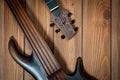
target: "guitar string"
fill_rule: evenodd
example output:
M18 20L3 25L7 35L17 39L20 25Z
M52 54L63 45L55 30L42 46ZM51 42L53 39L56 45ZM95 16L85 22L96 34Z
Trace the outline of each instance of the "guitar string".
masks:
M61 74L58 72L58 75L52 76L52 78L56 80L59 79L59 78L63 80L67 80L67 78L66 78ZM61 21L62 23L62 18ZM56 12L56 14L57 14L57 13ZM64 19L64 21L65 21L65 20ZM61 77L62 78L60 78L60 77Z
M59 72L56 74L57 79L58 78L59 80L59 78L63 80L66 80L64 76Z
M58 78L56 79L55 80L59 79L59 78L60 75L61 76L60 80L61 79L64 78L62 79L66 80L60 73L59 75L59 76L57 76L54 77Z
M51 69L49 69L50 71ZM44 57L45 58L45 57ZM45 60L45 59L44 59ZM45 61L46 62L46 61Z
M47 48L46 52L48 50ZM28 22L31 24L29 21ZM38 42L39 42L39 41L38 40Z
M48 50L47 48L46 51ZM41 42L41 44L42 44L42 43ZM43 44L43 46L44 46L44 45Z
M60 70L55 73L57 74L52 75L50 78L54 80L55 79L56 80L60 80L58 79L62 80L60 79L65 80L67 80L66 76L64 75L65 73L61 70ZM62 74L61 75L61 73L62 73Z
M43 62L41 64L45 66L42 67L46 67L45 64ZM47 68L43 68L46 70L47 70ZM45 72L50 73L48 71ZM13 11L14 11L14 10L13 9ZM23 29L23 28L22 27L22 29ZM24 30L24 32L25 32L25 31ZM27 34L26 33L26 35L27 35ZM29 34L28 33L28 35L29 35ZM32 40L32 39L31 38L31 40ZM35 51L36 51L36 50L35 49ZM42 60L41 59L41 61L42 61Z
M64 79L67 80L67 76L66 75L63 71L62 69L62 71L58 73L62 76L63 76ZM62 74L61 75L61 73L62 73Z
M57 78L59 78L60 75L61 79L62 77L62 79L67 80L67 78L63 77L63 75L58 72L59 74L58 73L59 76L54 76ZM60 15L62 17L60 17L62 22L62 19L63 21L67 21L65 19L62 15ZM64 74L63 70L62 73ZM63 20L62 18L63 17Z
M24 32L25 32L25 31L24 30Z
M60 76L62 75L58 73L61 71L58 71L53 77L52 75L53 79L55 76L56 80L62 79L63 80L65 80L63 76Z

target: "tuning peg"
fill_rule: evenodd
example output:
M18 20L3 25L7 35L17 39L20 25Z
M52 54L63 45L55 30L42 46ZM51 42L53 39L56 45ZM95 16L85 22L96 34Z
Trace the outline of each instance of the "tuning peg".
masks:
M56 33L60 32L60 29L56 29L55 31Z
M73 20L72 19L71 24L74 24L75 22L75 20Z
M78 31L78 27L75 27L74 30L77 31Z
M50 27L52 27L56 24L52 23L51 22Z
M65 35L63 35L62 34L61 39L64 39L65 37Z
M68 14L68 17L71 17L72 13L70 11Z

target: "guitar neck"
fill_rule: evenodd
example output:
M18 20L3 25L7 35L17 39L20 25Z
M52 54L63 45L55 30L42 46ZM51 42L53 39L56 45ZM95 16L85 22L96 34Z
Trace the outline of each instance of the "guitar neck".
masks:
M61 10L60 10L59 6L55 0L45 0L45 2L47 5L49 9L54 16L59 16L61 14ZM57 13L57 14L56 15L56 13Z
M57 9L59 8L59 6L55 0L45 0L45 1L48 6L48 7L50 10L52 12Z
M36 54L39 60L42 65L44 70L48 76L60 70L61 68L54 56L52 52L46 43L37 31L31 21L24 9L21 5L18 0L6 0L6 1L9 6L9 7L11 10L17 21L20 26L20 27L24 33L31 46L33 50Z

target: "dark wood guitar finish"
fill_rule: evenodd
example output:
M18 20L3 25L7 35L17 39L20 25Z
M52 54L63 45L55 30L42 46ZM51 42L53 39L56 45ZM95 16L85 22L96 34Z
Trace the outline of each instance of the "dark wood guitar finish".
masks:
M33 51L32 55L28 56L22 54L24 54L18 46L16 41L13 36L12 38L11 36L9 43L9 50L11 55L15 61L31 74L37 80L89 80L91 79L87 79L82 72L83 72L83 68L79 68L80 62L78 58L78 62L76 70L73 76L66 75L63 71L60 65L59 65L52 52L46 43L37 31L29 18L27 14L22 6L19 2L18 0L5 0L9 7L15 17L15 18L20 26L20 27L24 33L33 50Z
M62 10L57 3L56 0L45 0L46 3L48 7L52 14L52 21L53 23L49 26L53 26L55 22L55 24L60 28L56 30L56 34L57 33L61 30L62 31L64 35L61 36L62 40L63 39L66 37L68 39L70 39L76 34L77 28L78 27L74 28L73 27L72 23L73 25L75 21L73 19L71 22L70 18L69 18L72 13L70 13L66 10Z

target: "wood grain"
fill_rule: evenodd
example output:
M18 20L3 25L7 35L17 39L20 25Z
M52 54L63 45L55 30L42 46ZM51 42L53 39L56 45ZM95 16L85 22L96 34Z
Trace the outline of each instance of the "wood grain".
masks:
M45 4L43 0L39 0L35 1L31 0L30 2L30 0L26 0L26 9L29 15L30 17L31 15L31 20L32 20L35 26L38 31L44 38L47 42L51 49L53 50L53 41L52 43L53 39L53 29L49 27L50 21L50 14L48 10L47 11L47 6ZM27 77L25 76L25 80L34 80L30 75L26 73L25 75L28 75ZM27 42L26 41L27 45L26 43L25 47L29 46ZM26 50L29 51L31 50Z
M81 48L82 42L81 44L82 32L82 0L60 0L59 2L59 4L60 2L64 9L65 9L69 10L73 15L72 14L72 19L76 19L74 20L76 21L75 26L78 26L79 28L79 30L75 36L70 40L65 39L63 40L60 38L62 34L63 33L57 33L59 34L54 33L54 46L55 50L54 48L54 53L57 58L59 62L63 67L64 70L68 73L72 72L74 71L77 57L81 56L81 52L82 46ZM54 30L58 29L57 28L57 26L56 26ZM73 65L70 65L71 64Z
M84 0L83 3L83 21L83 63L85 64L85 68L88 73L92 75L93 75L100 80L110 80L110 72L111 74L110 67L110 36L111 19L110 13L111 15L110 0Z
M4 67L4 73L5 75L4 80L9 80L7 79L12 80L23 80L23 69L16 63L14 61L10 55L8 49L8 42L11 36L14 36L18 42L18 43L23 50L23 40L22 36L23 38L22 34L23 35L21 31L20 32L19 27L11 12L8 7L6 3L4 7L5 7L5 12L4 16L5 14L4 21L5 21L4 24L4 33L5 39L4 37L5 43L4 41L5 48L5 52L4 53L5 57L3 58L5 58Z
M0 80L4 80L4 58L5 60L4 55L4 1L2 0L0 0L0 19L1 17L0 22Z
M111 72L112 76L112 80L120 80L120 53L119 55L120 51L120 0L112 0L112 7L113 5L112 10L112 45L111 49L112 47L112 52L111 56L112 58L111 62L112 68L112 74Z
M63 40L59 37L63 34L61 32L57 34L54 32L57 28L57 26L56 25L53 29L49 27L50 21L50 13L46 5L43 0L23 0L27 2L26 3L25 7L30 17L35 24L37 29L47 42L50 47L54 53L57 59L62 66L66 73L69 73L74 71L77 57L82 57L85 69L88 73L95 77L99 80L120 80L120 61L119 57L120 49L120 40L119 36L120 32L120 0L58 0L61 5L66 9L73 13L72 18L76 20L75 26L78 26L79 28L78 32L75 36L75 37L70 40L65 39ZM5 5L4 0L0 0L0 33L1 31L0 38L0 80L33 80L35 79L18 65L16 63L11 57L8 50L8 45L9 37L13 35L17 39L18 43L24 52L25 51L27 54L31 54L32 51L28 43L23 34L19 28L19 26L10 11L6 4ZM111 13L112 15L112 23L111 20Z

